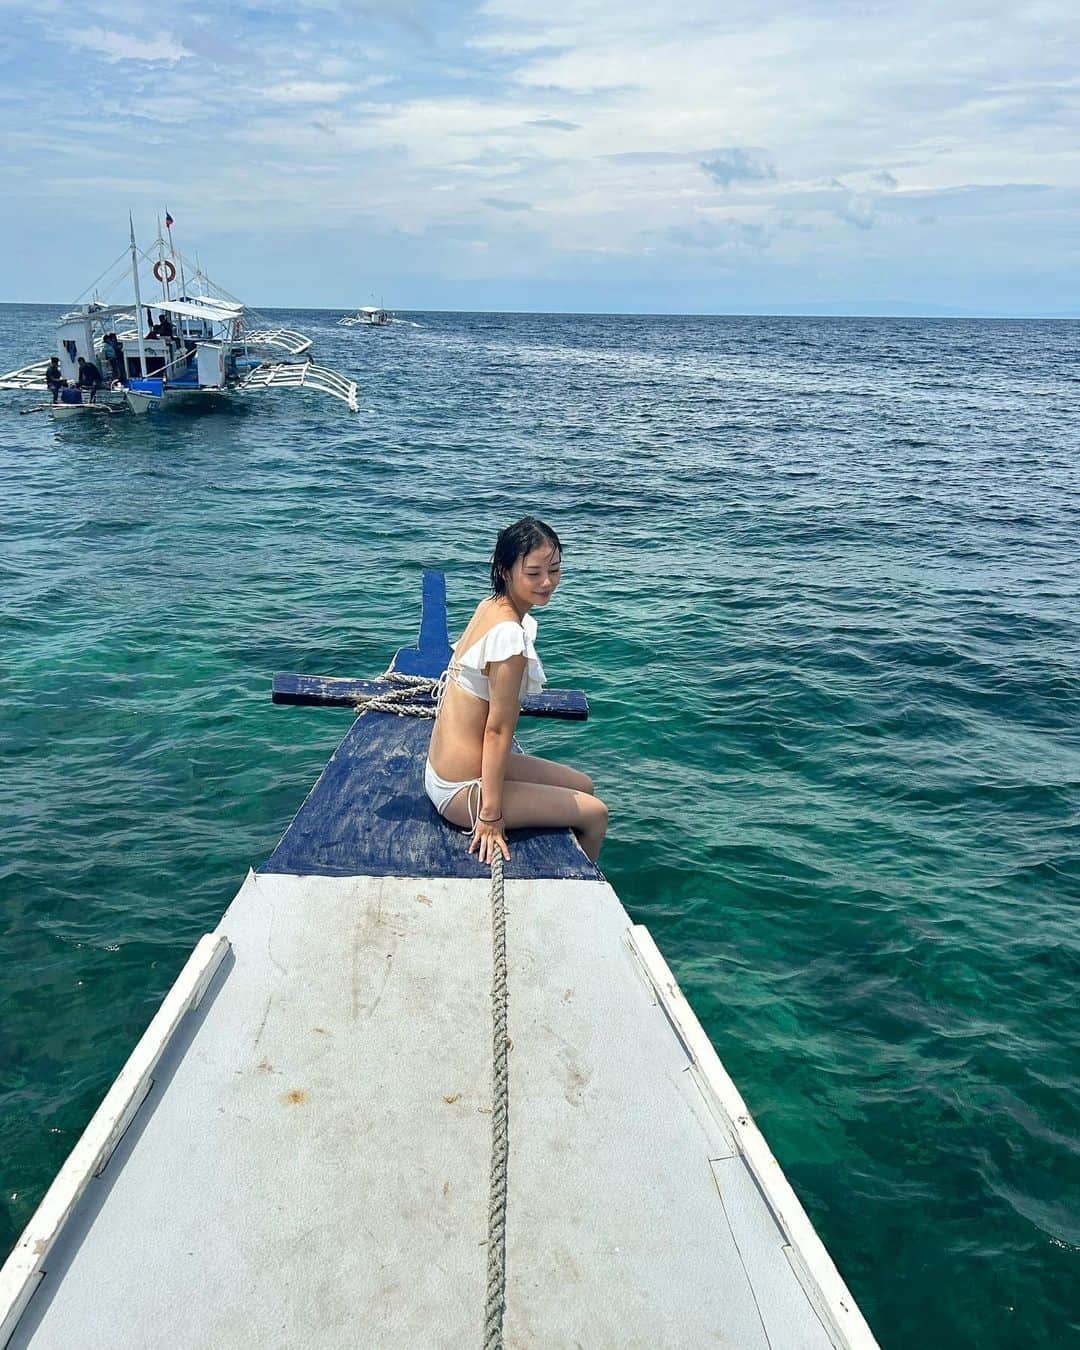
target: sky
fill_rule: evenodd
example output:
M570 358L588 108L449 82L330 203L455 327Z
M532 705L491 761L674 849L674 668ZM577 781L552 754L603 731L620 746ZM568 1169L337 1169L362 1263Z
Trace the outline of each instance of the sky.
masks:
M644 313L1080 314L1080 5L1055 0L889 4L774 0L486 0L260 0L256 5L95 0L0 0L0 173L0 301L72 302L125 247L129 209L145 244L168 206L177 243L230 291L253 305L348 308L377 299L391 308Z

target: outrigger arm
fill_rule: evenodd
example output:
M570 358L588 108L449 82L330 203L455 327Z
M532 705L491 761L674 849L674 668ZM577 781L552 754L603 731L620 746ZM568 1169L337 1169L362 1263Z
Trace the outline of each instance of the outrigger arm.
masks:
M36 392L46 392L48 387L45 376L50 360L46 358L25 367L0 375L0 389Z
M260 347L284 351L293 356L304 355L313 346L313 339L302 333L284 328L274 328L272 329L257 329L243 334L243 340L249 347Z
M311 361L303 362L264 362L240 382L239 389L245 392L276 388L306 388L332 396L344 402L354 414L359 411L357 384L337 372Z

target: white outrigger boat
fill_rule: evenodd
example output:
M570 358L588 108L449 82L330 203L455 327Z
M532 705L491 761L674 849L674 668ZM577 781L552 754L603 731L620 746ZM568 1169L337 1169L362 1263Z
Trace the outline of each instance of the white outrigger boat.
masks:
M382 327L392 324L395 320L394 314L380 306L369 305L359 307L356 314L344 316L338 320L339 326L354 327Z
M646 928L631 922L614 891L566 830L513 831L505 876L491 877L427 801L421 780L431 722L382 710L356 719L267 863L248 876L215 931L202 938L0 1272L0 1346L30 1350L171 1350L175 1347L402 1347L731 1347L735 1350L875 1350L873 1335ZM380 681L276 675L275 702L348 706L423 676L428 687L410 695L431 710L430 685L449 659L443 574L426 572L419 646L400 651ZM524 701L527 714L584 719L584 696L554 689Z
M160 408L208 406L224 396L287 388L312 390L341 400L354 412L359 411L356 382L314 361L310 336L260 320L240 302L210 281L204 272L173 247L170 224L168 244L160 234L151 251L138 250L132 225L129 248L109 271L115 273L123 261L126 265L117 283L129 277L133 294L114 304L96 296L65 313L58 322L56 337L59 382L48 378L50 357L0 376L0 389L55 394L53 401L38 406L58 418L130 412L141 414ZM97 368L103 380L96 389L80 388L81 361ZM144 288L161 289L149 304L144 300Z

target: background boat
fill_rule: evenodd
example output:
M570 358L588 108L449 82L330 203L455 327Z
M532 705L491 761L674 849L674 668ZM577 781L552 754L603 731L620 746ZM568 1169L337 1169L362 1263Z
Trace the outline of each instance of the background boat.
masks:
M152 248L139 252L132 224L129 249L93 286L93 298L63 314L57 325L55 345L63 387L58 398L36 408L63 419L126 411L141 414L163 407L180 409L212 406L224 396L255 393L269 389L309 389L343 401L353 413L359 409L355 382L315 362L311 339L304 333L264 323L174 247L170 217L167 238L160 231ZM0 376L0 389L37 393L55 392L47 377L48 358ZM84 364L100 376L99 386L85 387ZM144 307L142 297L159 287L162 293ZM126 296L115 304L107 297L119 288ZM134 316L134 328L122 327Z

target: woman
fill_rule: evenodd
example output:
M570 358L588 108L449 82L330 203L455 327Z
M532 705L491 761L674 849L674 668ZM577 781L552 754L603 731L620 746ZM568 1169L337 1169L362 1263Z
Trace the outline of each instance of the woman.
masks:
M540 826L572 828L589 859L596 862L606 832L608 812L586 775L563 765L531 756L510 753L523 695L540 691L546 679L534 646L537 625L529 610L548 603L561 577L561 545L555 532L541 521L528 516L503 530L497 538L491 566L492 595L479 604L455 648L447 671L445 688L433 731L425 773L425 788L436 808L451 824L472 829L471 849L482 863L491 863L499 850L508 861L507 829Z

